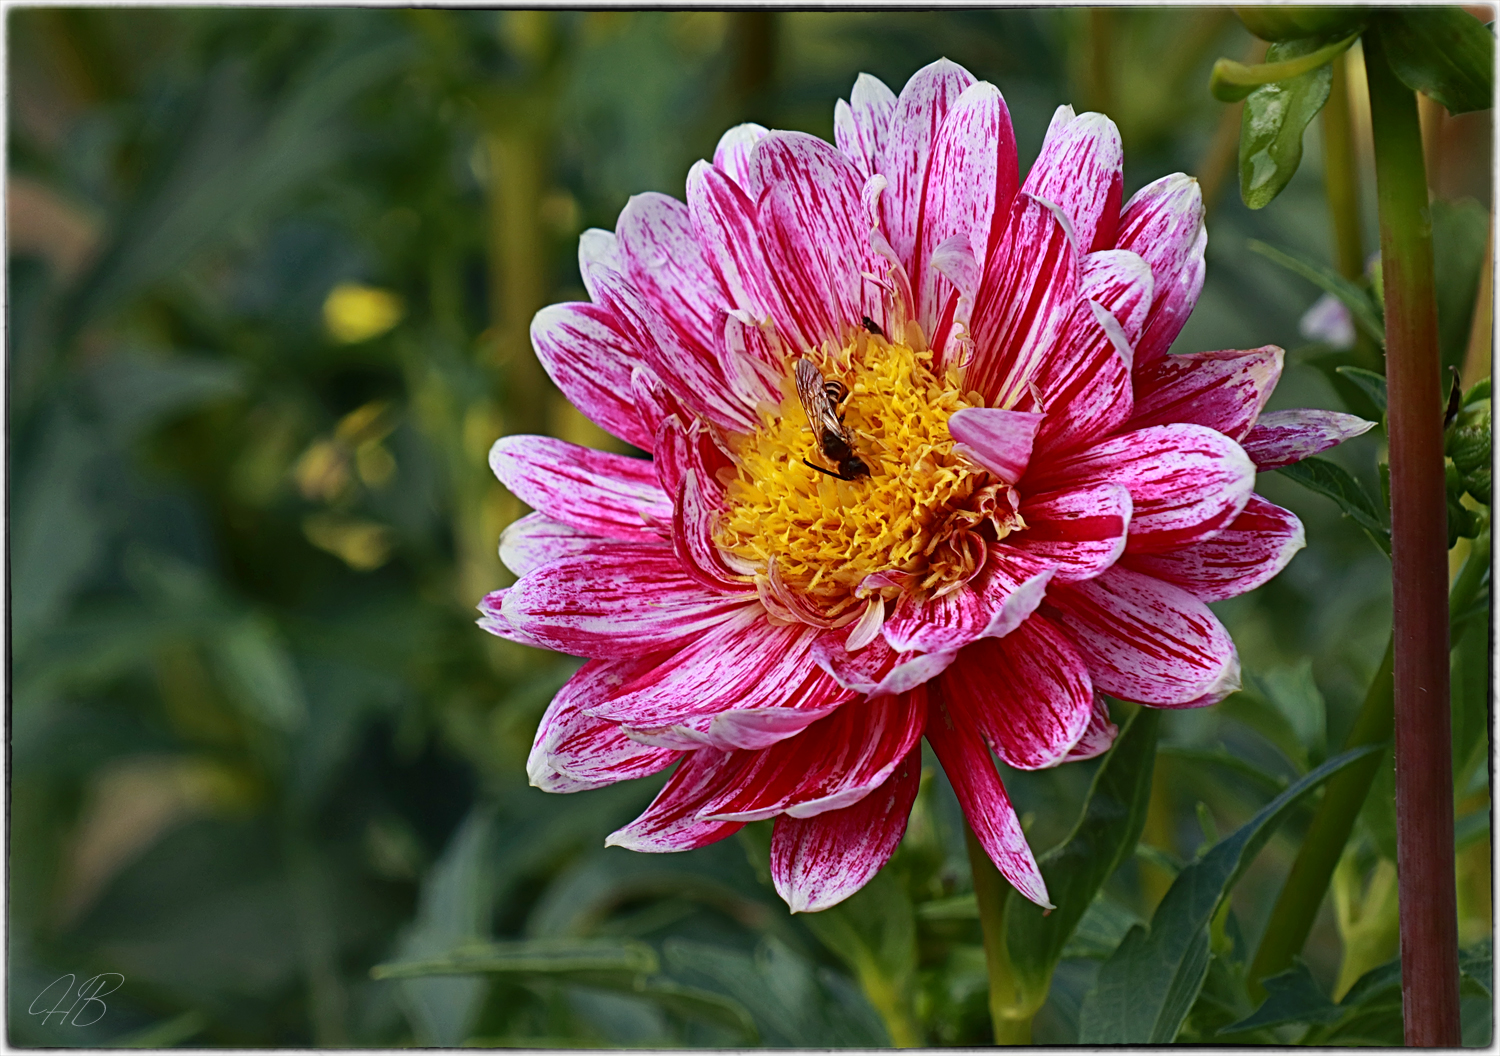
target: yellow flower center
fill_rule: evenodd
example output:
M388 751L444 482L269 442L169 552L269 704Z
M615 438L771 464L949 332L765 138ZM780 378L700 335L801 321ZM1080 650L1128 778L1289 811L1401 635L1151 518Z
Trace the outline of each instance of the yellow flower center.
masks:
M716 535L716 544L762 579L774 565L774 577L833 621L853 618L871 592L890 598L904 590L940 594L958 587L976 572L985 552L977 531L988 523L982 539L992 541L1022 527L1015 491L954 450L946 420L961 408L983 405L978 393L963 393L958 373L934 374L931 352L863 333L839 352L815 351L807 355L829 381L840 381L849 392L839 407L854 454L869 467L869 475L845 481L808 467L803 459L836 472L839 466L822 453L816 423L810 424L790 377L783 383L784 397L779 408L762 410L763 427L753 435L731 438L737 470L729 481ZM863 588L867 576L881 572L907 573Z

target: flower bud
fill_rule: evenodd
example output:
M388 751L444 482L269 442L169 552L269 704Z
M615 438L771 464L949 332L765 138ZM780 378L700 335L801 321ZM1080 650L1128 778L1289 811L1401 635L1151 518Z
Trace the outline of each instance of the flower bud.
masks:
M1491 501L1492 468L1491 459L1491 402L1486 399L1467 406L1450 427L1446 441L1446 452L1451 459L1463 489L1487 506Z
M1268 41L1281 42L1313 36L1345 34L1359 27L1364 21L1366 13L1364 7L1300 6L1247 6L1234 9L1240 19L1252 33Z

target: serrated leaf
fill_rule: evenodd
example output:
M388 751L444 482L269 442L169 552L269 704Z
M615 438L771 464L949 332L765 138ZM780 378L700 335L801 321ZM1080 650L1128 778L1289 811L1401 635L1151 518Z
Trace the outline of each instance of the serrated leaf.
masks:
M1494 38L1488 28L1479 20L1456 5L1382 9L1374 16L1381 44L1393 72L1408 87L1441 103L1454 115L1493 107Z
M1382 346L1385 341L1382 312L1373 300L1357 285L1327 266L1312 261L1298 254L1251 238L1246 243L1247 249L1261 255L1300 276L1336 298L1348 309L1355 325Z
M649 946L636 940L559 937L465 945L438 956L376 965L370 971L374 979L407 979L441 975L598 973L611 972L640 975L655 973L659 967L656 955Z
M1209 964L1209 924L1220 904L1283 820L1330 777L1351 763L1383 748L1371 745L1345 751L1308 774L1267 805L1248 822L1181 871L1153 915L1149 930L1132 928L1113 955L1101 967L1094 988L1086 995L1080 1015L1080 1044L1160 1044L1174 1041L1203 983Z
M1366 393L1384 416L1387 409L1387 386L1385 377L1375 372L1351 366L1341 366L1336 368L1336 372L1345 377Z
M1264 208L1285 188L1301 162L1303 132L1326 102L1331 89L1332 68L1326 63L1307 73L1256 88L1245 98L1239 152L1240 187L1243 201L1251 209ZM1266 55L1269 61L1278 62L1310 55L1318 51L1313 40L1298 40L1272 46Z
M1142 707L1125 723L1095 775L1088 798L1072 833L1060 844L1040 857L1039 864L1055 909L1044 915L1040 907L1021 899L1008 899L1005 912L1006 946L1019 997L1023 1006L1039 1008L1046 998L1052 974L1072 933L1093 904L1100 888L1137 845L1144 824L1151 783L1160 717L1156 710Z
M1326 459L1311 457L1276 470L1308 488L1333 500L1341 510L1367 532L1386 555L1390 556L1390 531L1385 526L1374 502L1359 482L1341 466Z

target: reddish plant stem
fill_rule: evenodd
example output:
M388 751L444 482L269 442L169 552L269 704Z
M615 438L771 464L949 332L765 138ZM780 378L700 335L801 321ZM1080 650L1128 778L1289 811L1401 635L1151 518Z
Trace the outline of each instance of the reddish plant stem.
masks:
M1384 56L1377 28L1363 37L1375 148L1385 306L1392 519L1395 750L1403 1010L1408 1045L1456 1047L1460 1042L1450 725L1445 492L1441 392L1431 244L1431 222L1415 94L1398 80Z

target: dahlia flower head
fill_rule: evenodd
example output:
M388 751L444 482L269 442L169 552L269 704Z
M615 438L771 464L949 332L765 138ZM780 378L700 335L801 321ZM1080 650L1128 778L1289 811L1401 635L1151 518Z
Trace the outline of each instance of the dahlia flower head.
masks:
M918 789L925 735L984 850L1025 898L1049 906L1046 886L990 753L1017 769L1043 768L1102 754L1116 735L1103 694L1153 707L1193 708L1219 701L1240 683L1234 643L1207 605L1264 584L1305 544L1298 518L1252 493L1257 470L1290 463L1365 430L1371 423L1325 411L1261 412L1283 366L1279 347L1166 355L1202 289L1206 237L1199 186L1181 173L1150 183L1122 205L1122 143L1110 119L1060 106L1024 181L1007 108L998 89L945 59L916 72L899 95L866 74L835 110L835 145L802 133L738 125L688 175L685 203L655 192L630 198L613 234L593 229L581 236L580 267L591 302L548 306L531 325L535 350L560 391L599 426L653 457L605 453L542 436L504 436L489 456L499 481L535 510L505 530L499 553L519 582L484 599L480 626L506 639L588 658L545 711L527 767L534 786L567 793L676 768L650 806L606 842L642 852L688 851L774 817L769 863L775 887L794 912L825 909L859 890L894 852ZM825 406L798 396L797 361L810 361L830 387ZM823 443L842 434L864 474Z

